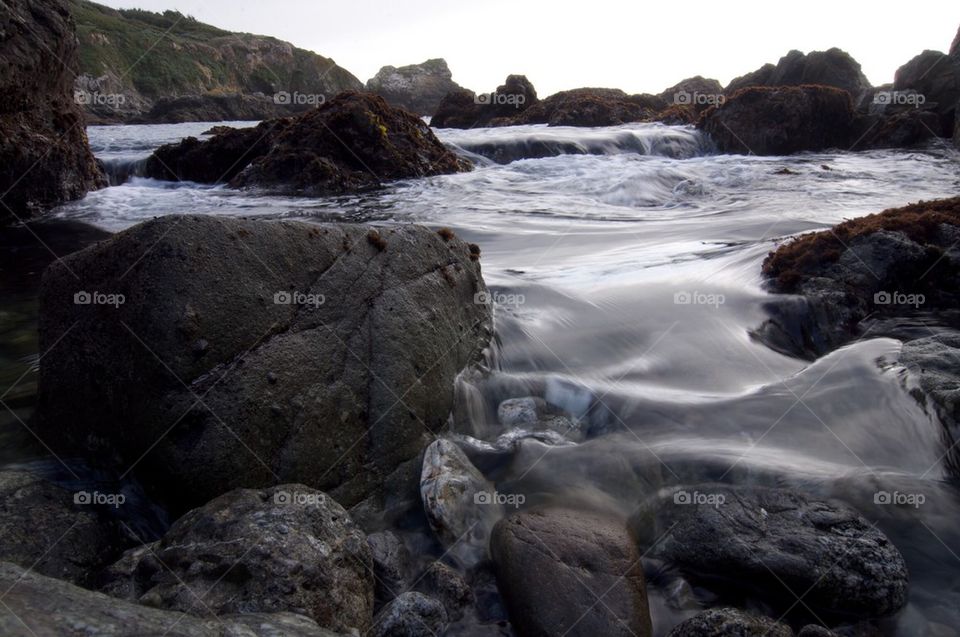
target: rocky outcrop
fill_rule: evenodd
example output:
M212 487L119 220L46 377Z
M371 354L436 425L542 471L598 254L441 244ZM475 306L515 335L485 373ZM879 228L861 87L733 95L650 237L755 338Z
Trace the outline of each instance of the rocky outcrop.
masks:
M0 225L25 220L54 205L81 197L90 190L105 186L106 181L89 149L81 111L73 96L73 80L77 67L77 45L73 22L63 0L13 0L5 3L0 18L0 163Z
M71 492L30 473L21 471L2 471L0 478L0 560L17 564L41 574L66 580L80 585L91 586L100 570L119 556L133 542L123 532L119 523L112 520L104 509L124 504L112 494L111 504L94 502L95 495L85 491Z
M941 126L941 118L936 112L911 106L895 108L887 108L879 113L860 115L856 118L853 136L856 138L850 148L852 150L861 150L875 148L905 148L922 144L937 137Z
M957 113L957 105L960 100L960 60L937 51L927 50L915 57L897 70L893 87L894 91L902 93L913 91L922 96L923 102L920 106L933 111L939 116L940 122L935 132L938 136L950 138L953 134Z
M131 228L98 245L65 258L46 270L41 291L40 348L48 353L40 372L39 433L49 445L134 470L150 491L183 512L233 488L299 482L327 491L347 507L384 490L416 497L417 457L432 437L446 426L453 401L454 377L477 358L490 339L490 309L474 297L486 290L480 274L479 248L415 225L377 230L361 226L252 221L202 216L166 216Z
M386 606L376 617L371 635L375 637L432 637L443 634L448 618L444 606L438 601L419 592L407 592L400 595Z
M674 107L671 113L678 114L683 113L686 121L682 123L695 123L703 111L722 102L724 98L723 86L716 80L696 76L684 80L666 90L658 96L665 103L663 108Z
M722 608L709 610L687 620L676 626L669 632L667 637L793 637L795 632L788 626L768 618L753 615L731 608Z
M838 88L846 91L855 99L861 92L870 89L870 83L862 72L860 64L847 53L837 48L832 48L826 51L812 51L808 55L794 49L778 61L777 65L768 64L753 72L735 79L724 90L729 96L743 88L754 86L778 87L784 86L820 85Z
M371 553L363 533L356 527L345 510L323 493L298 484L287 484L263 490L235 489L182 516L157 543L133 551L110 570L106 592L153 607L176 610L203 617L213 614L294 612L307 615L323 627L340 632L369 630L373 613L374 587Z
M431 119L431 126L439 128L470 128L490 126L503 126L521 123L518 119L526 110L540 103L536 91L532 83L523 75L510 75L494 92L478 94L465 89L454 90L447 94L438 105Z
M849 94L841 89L824 86L749 87L735 92L720 105L705 112L697 127L708 133L721 152L764 155L783 155L804 151L820 151L832 148L846 149L853 141L854 113Z
M418 115L433 115L443 98L450 92L462 90L460 86L452 80L452 74L445 60L441 58L427 60L422 63L398 67L390 66L383 66L375 76L367 81L366 90L381 96L393 106L407 110Z
M265 119L311 108L345 90L361 90L363 83L330 59L270 37L225 31L172 11L157 13L136 9L114 9L84 0L69 0L79 36L80 64L76 87L85 96L84 107L93 121L106 122L152 121L165 122L234 119ZM223 117L231 112L238 116Z
M201 618L124 601L95 592L6 563L0 563L0 584L5 592L0 612L0 634L16 637L45 637L49 636L84 637L91 635L118 637L140 637L144 635L167 635L171 637L232 637L241 635L255 637L339 637L334 633L321 628L312 620L302 615L291 613L228 615L213 618L208 614Z
M523 124L547 124L553 126L577 126L581 127L604 126L612 126L652 119L656 114L661 103L659 98L653 96L629 95L618 89L596 88L581 88L557 93L530 107L515 119L514 123Z
M508 609L512 626L520 637L567 634L571 636L618 635L649 637L652 633L644 575L637 552L620 522L580 512L560 509L524 511L504 519L495 527L491 541L491 549L500 590Z
M902 555L884 534L848 506L837 501L817 501L790 489L703 484L668 490L643 503L631 519L631 528L644 554L678 567L686 576L705 585L718 585L728 592L735 590L756 595L775 607L789 608L796 600L796 591L804 591L804 604L814 611L843 617L868 618L889 615L903 607L907 600L908 573Z

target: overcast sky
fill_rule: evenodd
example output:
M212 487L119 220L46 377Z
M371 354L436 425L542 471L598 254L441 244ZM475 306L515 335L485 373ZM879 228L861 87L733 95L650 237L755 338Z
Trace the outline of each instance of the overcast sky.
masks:
M673 2L534 0L408 0L101 0L116 8L174 9L221 28L274 36L331 58L365 82L383 65L400 66L439 56L446 59L458 84L477 91L492 91L509 73L526 73L542 97L559 90L587 86L618 87L630 92L659 92L682 79L698 74L719 79L722 83L778 59L792 48L806 52L838 46L856 57L872 84L891 82L897 68L924 49L947 50L960 25L960 3L956 0L921 0L906 4L871 1L809 0L803 2L683 0Z

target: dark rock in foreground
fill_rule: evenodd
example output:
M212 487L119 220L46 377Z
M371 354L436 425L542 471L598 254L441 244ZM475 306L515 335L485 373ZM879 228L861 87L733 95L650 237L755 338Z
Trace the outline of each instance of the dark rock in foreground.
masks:
M130 552L107 574L113 579L104 590L120 597L154 607L182 611L201 617L212 614L296 612L310 617L323 627L344 632L369 630L373 613L374 583L371 554L366 539L341 506L321 492L296 484L287 484L260 491L241 489L227 493L181 517L158 542Z
M9 0L0 12L0 223L22 221L60 203L82 197L87 191L106 186L106 181L89 149L81 110L73 96L73 79L76 74L78 55L74 24L65 2L58 0Z
M777 87L782 86L823 85L845 90L855 99L864 90L870 89L870 83L862 72L860 64L847 53L837 48L832 48L826 51L815 51L805 54L796 50L789 51L776 65L767 64L756 71L732 80L725 90L726 94L731 95L741 89L753 86Z
M668 637L794 637L794 632L788 626L764 617L754 616L731 608L709 610L687 620L676 626L668 633Z
M631 635L635 637L649 637L652 633L644 576L639 557L621 523L582 512L552 509L518 513L501 521L494 530L490 545L499 587L510 614L511 623L520 637L562 635L591 637L595 635Z
M383 66L375 76L367 81L366 90L382 97L392 105L422 116L434 114L442 99L450 92L460 90L460 86L452 80L452 74L445 60L441 58L427 60L422 63L398 67L390 66Z
M477 358L489 340L490 309L474 297L485 290L476 247L418 226L376 230L363 226L254 221L195 216L167 216L131 228L98 245L60 260L45 272L41 294L40 348L47 352L40 374L39 435L48 443L124 469L133 467L148 489L182 512L234 488L298 482L327 491L347 507L389 488L415 500L419 452L446 424L453 401L454 377Z
M764 598L769 604L789 608L796 600L797 591L803 591L804 603L815 612L845 617L866 618L888 615L902 608L907 602L908 575L902 555L886 536L846 504L835 501L817 501L793 490L758 487L706 484L664 491L659 496L642 504L631 520L631 528L641 548L650 556L677 566L687 577L727 590L736 589Z
M201 618L124 601L75 586L66 582L37 574L7 563L0 563L0 585L6 592L0 610L0 634L11 637L87 637L91 635L118 637L142 637L146 635L166 635L170 637L232 637L241 635L255 637L338 637L335 633L321 628L312 620L302 615L291 613L229 615Z
M846 149L852 141L854 114L851 99L847 92L836 87L806 86L768 88L764 87L745 88L733 94L722 104L705 112L698 126L712 138L721 152L763 155L784 155L804 151L818 151L834 148Z

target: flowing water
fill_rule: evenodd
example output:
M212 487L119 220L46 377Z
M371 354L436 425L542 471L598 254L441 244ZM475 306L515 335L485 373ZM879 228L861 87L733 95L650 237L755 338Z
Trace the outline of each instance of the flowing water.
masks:
M505 398L539 394L578 417L590 433L587 442L561 448L528 441L508 464L487 469L500 491L524 494L529 503L546 500L602 507L626 513L651 485L714 480L802 486L807 491L848 501L887 533L904 554L911 572L911 604L883 627L889 635L957 635L960 618L960 499L943 468L940 423L908 393L913 379L897 364L900 342L889 338L863 339L811 363L777 353L749 337L765 318L760 262L781 238L914 201L954 195L960 186L960 160L948 148L797 155L789 158L715 155L696 131L686 127L630 125L604 129L525 127L437 132L441 139L479 164L473 172L391 184L375 192L321 199L278 197L186 183L172 184L136 177L58 209L56 217L116 231L157 215L187 213L446 226L481 246L484 276L493 291L498 335L491 375L459 386L458 425L462 433L489 440L497 436L496 405ZM210 124L89 128L92 147L120 182L159 144L202 133ZM30 363L30 328L36 313L28 294L17 329L4 333L4 375L15 379ZM694 611L673 609L661 591L651 593L657 635ZM926 502L918 508L875 504L876 492L923 493ZM922 325L935 325L937 317L922 317Z

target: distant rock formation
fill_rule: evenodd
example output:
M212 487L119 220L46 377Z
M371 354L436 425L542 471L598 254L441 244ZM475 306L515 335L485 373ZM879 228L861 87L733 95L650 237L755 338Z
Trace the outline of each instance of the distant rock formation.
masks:
M725 92L729 95L742 88L753 86L797 86L805 84L813 84L834 87L847 90L854 99L863 91L870 89L871 85L862 71L860 65L852 56L838 48L832 48L826 51L812 51L808 55L794 49L778 61L777 65L767 64L757 70L735 79L726 87Z
M463 89L452 78L452 74L445 60L441 58L434 58L422 63L398 67L390 66L383 66L376 75L367 81L366 86L367 91L377 94L387 100L391 105L405 109L417 115L433 115L442 100L448 93Z
M477 94L472 91L460 88L447 94L441 101L431 119L431 126L442 128L468 128L514 124L517 117L539 101L535 88L525 75L509 75L503 85L498 86L494 92Z

